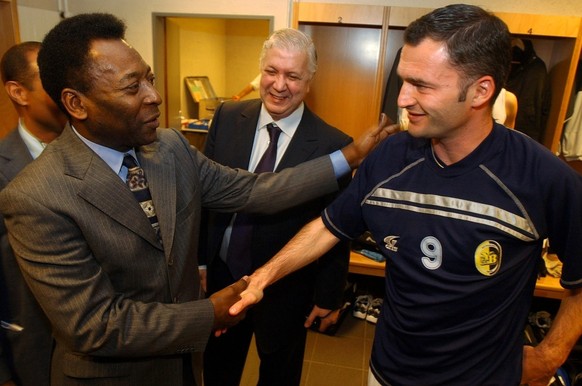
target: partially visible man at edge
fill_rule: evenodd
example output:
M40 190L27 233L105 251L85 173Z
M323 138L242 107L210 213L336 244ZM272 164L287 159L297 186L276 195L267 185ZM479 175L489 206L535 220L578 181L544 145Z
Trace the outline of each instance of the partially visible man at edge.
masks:
M227 311L247 286L243 279L206 299L198 299L200 291L197 254L201 207L223 211L271 213L338 189L337 178L359 164L367 152L389 133L385 118L356 142L333 154L278 173L254 174L221 166L203 156L175 129L158 129L160 96L154 86L154 75L139 53L124 40L125 24L112 14L80 14L63 20L46 35L38 57L43 86L70 119L62 135L47 148L41 157L14 180L0 195L0 210L4 213L11 243L27 283L51 322L56 342L52 363L51 383L59 386L78 385L200 385L200 356L212 331L219 334L240 320L242 315L231 317ZM140 191L151 194L142 207L125 181L129 171L137 172ZM286 200L273 202L272 195L279 195Z
M0 216L0 319L2 323L0 330L0 385L41 386L48 386L50 379L50 364L53 347L53 341L49 322L25 283L9 243L3 219ZM40 79L37 58L41 43L31 41L17 44L6 51L0 63L0 73L4 87L19 116L18 126L0 141L0 191L4 188L23 168L39 156L47 144L51 142L62 132L67 120L66 116L45 92Z

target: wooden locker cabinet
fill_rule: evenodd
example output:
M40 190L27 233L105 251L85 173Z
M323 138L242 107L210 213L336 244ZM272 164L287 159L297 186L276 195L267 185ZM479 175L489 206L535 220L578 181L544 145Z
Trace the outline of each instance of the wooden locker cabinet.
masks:
M386 72L384 68L387 36L388 12L389 8L381 6L365 6L340 4L294 3L294 26L311 36L317 48L318 54L318 70L305 100L307 105L327 122L353 137L357 137L361 132L378 120L382 98L384 78Z
M11 47L15 44L20 42L20 36L16 0L0 0L0 20L3 20L0 24L0 57ZM18 120L18 115L11 101L3 87L0 91L0 139L4 137L9 132L16 127Z
M580 17L572 16L555 16L528 14L521 14L498 12L493 13L503 20L507 25L512 34L523 35L542 36L565 37L577 38L580 24Z
M428 13L433 9L429 8L424 8L402 7L391 7L390 13L389 28L392 29L404 29L413 21Z
M310 108L328 122L355 137L376 120L380 113L385 85L396 51L403 45L403 32L407 25L432 9L426 8L295 2L293 13L293 26L311 35L318 50L319 67L306 101ZM582 17L503 13L495 13L507 24L511 33L517 37L527 38L543 45L547 52L544 60L550 74L552 93L552 104L543 143L555 153L557 152L582 45Z
M296 2L294 5L294 21L304 23L331 23L360 25L381 26L383 23L383 12L385 7L381 6L364 6L347 4L319 3L302 3Z
M572 90L574 84L576 71L582 47L582 18L571 16L559 16L504 13L494 13L507 24L510 31L514 36L532 40L532 42L551 48L551 56L543 58L550 76L551 90L551 108L543 140L544 145L557 154Z

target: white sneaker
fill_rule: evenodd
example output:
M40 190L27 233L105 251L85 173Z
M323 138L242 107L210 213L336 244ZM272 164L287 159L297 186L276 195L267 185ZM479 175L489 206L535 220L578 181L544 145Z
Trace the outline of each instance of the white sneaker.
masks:
M367 311L366 320L372 323L376 324L380 315L381 307L383 302L383 298L374 298L371 302L369 307Z
M360 319L366 319L366 316L369 308L372 301L372 296L370 295L362 295L357 297L354 305L353 312L353 316Z

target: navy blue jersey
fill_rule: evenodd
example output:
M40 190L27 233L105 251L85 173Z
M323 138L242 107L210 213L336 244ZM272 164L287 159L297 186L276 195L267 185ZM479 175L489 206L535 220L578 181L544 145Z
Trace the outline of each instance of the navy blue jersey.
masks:
M461 161L443 168L436 162L429 140L414 138L405 132L390 137L364 161L348 189L323 212L323 220L329 230L341 239L352 239L369 229L387 260L385 300L377 326L371 361L372 370L380 381L394 385L518 385L520 380L524 328L535 284L543 239L549 237L551 246L564 263L562 285L571 288L582 286L582 264L578 240L582 232L582 177L543 147L523 134L496 124L492 132L480 146Z

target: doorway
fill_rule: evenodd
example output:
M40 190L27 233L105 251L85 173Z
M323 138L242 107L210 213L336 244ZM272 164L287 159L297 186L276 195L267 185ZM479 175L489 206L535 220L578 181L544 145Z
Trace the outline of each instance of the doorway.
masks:
M273 26L273 17L206 15L153 14L154 51L154 67L157 74L156 82L163 99L161 122L162 127L180 128L182 118L194 118L195 112L191 110L190 95L185 85L185 77L207 77L217 97L221 99L228 99L255 78L259 71L259 56L263 42L271 33ZM247 97L259 97L256 93Z

